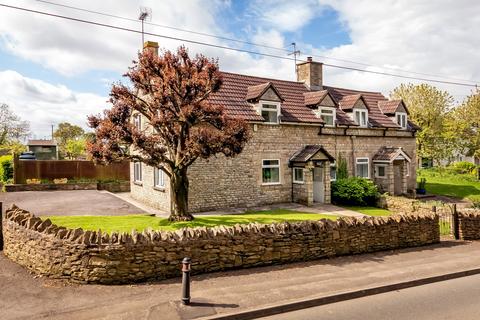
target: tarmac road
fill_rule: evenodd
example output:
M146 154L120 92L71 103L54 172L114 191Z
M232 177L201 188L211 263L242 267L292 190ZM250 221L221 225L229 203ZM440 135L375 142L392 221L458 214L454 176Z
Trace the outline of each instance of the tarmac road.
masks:
M428 320L433 319L437 320L448 319L476 320L480 318L480 275L466 277L430 284L361 298L277 315L261 319L287 320L291 319L300 320L304 319L339 320L343 319L356 320L386 320L398 320L402 319Z

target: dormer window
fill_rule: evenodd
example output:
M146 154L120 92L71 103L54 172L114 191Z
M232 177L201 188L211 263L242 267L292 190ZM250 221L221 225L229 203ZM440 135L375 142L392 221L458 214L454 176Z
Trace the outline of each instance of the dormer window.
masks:
M395 116L396 120L396 122L402 129L406 129L407 127L407 114L403 112L396 112Z
M260 112L265 121L264 123L271 124L278 124L279 122L280 108L280 103L276 102L272 102L260 101Z
M320 106L318 109L318 116L325 122L325 126L332 127L336 126L335 125L335 119L336 117L335 108L325 107Z
M368 125L368 111L366 110L358 110L354 109L354 119L355 123L361 127L367 127Z

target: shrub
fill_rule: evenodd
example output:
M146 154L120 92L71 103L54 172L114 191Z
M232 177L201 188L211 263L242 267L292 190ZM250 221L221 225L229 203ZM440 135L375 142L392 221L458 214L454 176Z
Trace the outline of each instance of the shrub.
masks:
M5 155L0 157L0 181L5 182L5 183L13 178L13 157L10 155Z
M341 156L339 156L337 166L337 173L336 175L337 179L343 179L348 178L348 174L347 163L345 158Z
M465 161L460 161L462 162L457 162L449 166L449 169L454 172L456 173L463 174L471 174L475 173L476 165L472 163Z
M356 205L364 206L369 205L375 205L379 196L378 188L372 181L364 178L355 177L346 178L340 179L332 183L332 201L337 204Z

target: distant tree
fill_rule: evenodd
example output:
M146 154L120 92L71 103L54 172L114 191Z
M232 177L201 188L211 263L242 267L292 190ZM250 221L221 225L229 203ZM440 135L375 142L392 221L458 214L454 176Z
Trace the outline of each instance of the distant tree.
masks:
M67 158L72 160L76 159L81 156L85 156L86 154L86 139L84 138L80 138L78 139L71 139L67 141L65 148L65 155Z
M139 61L135 62L126 75L133 88L118 83L112 87L110 101L113 105L111 109L105 111L103 116L89 116L89 123L96 133L96 140L86 145L94 160L108 163L120 159L128 159L159 168L170 178L171 200L170 221L192 220L193 216L188 213L188 191L189 183L187 171L197 158L207 159L212 155L221 154L231 158L241 152L249 136L248 126L244 121L228 117L223 106L210 104L207 99L210 94L218 91L222 83L217 61L198 55L194 58L190 58L185 47L180 47L175 54L167 50L159 56L149 50L139 54ZM141 115L148 126L137 127L132 120L133 115Z
M30 131L30 126L28 121L24 121L11 110L7 104L0 104L0 145L2 146L10 144L17 143L28 136Z
M410 112L409 119L422 128L417 134L417 153L420 158L430 158L437 163L442 159L448 158L452 155L458 144L458 138L453 134L450 117L454 99L447 91L443 91L433 86L426 84L415 85L413 84L402 84L393 90L390 95L392 99L403 99Z
M61 156L65 157L67 153L66 147L68 141L73 140L77 140L83 137L84 133L85 133L84 129L79 126L71 124L67 122L61 122L58 126L54 133L54 137L57 142Z
M453 122L452 125L453 129L452 129L460 140L459 151L468 155L473 156L480 157L480 89L478 89L467 97L459 107L452 112L452 118Z

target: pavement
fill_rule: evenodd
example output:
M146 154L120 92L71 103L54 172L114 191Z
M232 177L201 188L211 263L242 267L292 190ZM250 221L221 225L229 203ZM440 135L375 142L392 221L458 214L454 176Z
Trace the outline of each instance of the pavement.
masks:
M193 276L191 286L192 306L182 306L179 302L181 291L180 278L134 285L111 286L89 285L78 285L34 277L21 267L0 255L0 312L2 320L15 319L197 319L251 319L256 317L273 315L286 306L306 307L310 301L324 301L330 297L341 296L348 299L363 292L389 286L390 290L398 289L395 284L419 281L434 277L443 277L452 273L469 274L480 272L480 242L446 241L436 245L350 256L284 265L213 273Z
M128 202L122 200L107 191L87 190L76 190L72 191L35 191L13 192L6 193L0 191L0 201L3 202L4 210L14 204L39 216L46 215L124 215L146 213L142 209Z

